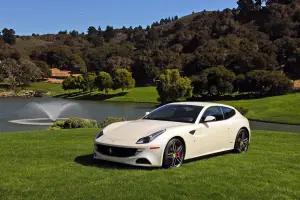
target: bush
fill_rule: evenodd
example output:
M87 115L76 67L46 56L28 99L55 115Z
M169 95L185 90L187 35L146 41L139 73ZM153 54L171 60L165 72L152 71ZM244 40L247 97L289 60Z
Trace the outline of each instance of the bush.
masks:
M65 121L62 120L58 121L54 122L54 123L51 127L52 129L61 128L61 129L65 127L64 126Z
M17 94L21 92L23 90L19 87L18 87L14 89L14 92Z
M66 129L83 128L98 128L97 121L95 120L82 119L80 118L71 117L64 121L58 121L53 124L51 128L53 129L57 128Z
M64 122L64 129L81 128L98 128L97 123L97 121L93 120L84 119L72 117L68 119Z
M120 117L109 117L105 118L102 122L100 122L98 126L99 128L103 128L113 123L124 121L127 119Z
M235 108L243 115L246 115L248 113L248 109L247 109L243 107L237 107L239 108Z

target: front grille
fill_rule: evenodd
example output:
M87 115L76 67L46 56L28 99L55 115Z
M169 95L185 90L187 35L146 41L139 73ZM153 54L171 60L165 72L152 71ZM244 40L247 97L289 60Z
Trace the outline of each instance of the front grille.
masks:
M98 145L100 144L96 145L96 150L100 153L104 155L106 155L116 157L129 157L134 156L138 149L134 148L128 148L118 147L103 145Z

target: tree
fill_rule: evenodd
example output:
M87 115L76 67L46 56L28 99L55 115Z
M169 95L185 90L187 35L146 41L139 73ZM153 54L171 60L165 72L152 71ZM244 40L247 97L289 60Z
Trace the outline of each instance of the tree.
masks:
M96 87L100 90L98 91L105 91L107 94L110 87L111 89L113 85L113 81L112 78L109 73L104 72L100 72L95 81L95 83Z
M16 60L12 59L8 58L10 59L6 59L2 62L1 63L1 67L0 74L2 74L2 76L4 79L5 77L8 84L9 84L10 88L14 90L17 86L17 76L21 73L20 71L20 67L17 62Z
M20 70L21 73L18 75L16 80L17 80L19 86L28 85L32 82L37 80L41 78L41 76L42 72L41 72L40 68L37 67L36 64L29 60L25 59L21 59L20 61L20 65L19 65L21 69Z
M187 99L188 98L192 97L192 93L191 80L186 77L180 77L179 71L175 69L171 70L167 69L164 74L163 72L159 77L158 80L157 88L156 88L159 95L159 99L158 99L162 104L167 103L175 101L183 101Z
M72 54L70 60L71 58L71 66L73 70L73 71L81 73L86 73L87 71L87 67L85 62L80 56L76 54Z
M115 32L113 27L111 26L107 26L105 32L104 33L104 37L106 41L108 41L115 36Z
M245 84L245 75L241 74L237 75L235 80L234 83L234 92L243 91L243 87Z
M102 30L100 26L98 26L98 35L101 36L102 36Z
M84 79L86 87L90 92L90 93L95 89L96 85L96 77L97 77L95 73L88 73L84 75Z
M86 83L82 75L81 75L74 77L74 85L75 89L80 89L78 90L86 91L87 89Z
M76 37L78 37L79 33L80 32L74 30L70 32L70 35L75 38Z
M40 69L41 73L41 77L40 78L42 79L51 77L51 70L49 66L43 61L35 61L36 66Z
M116 89L121 88L121 89L123 93L125 89L133 88L135 85L135 81L132 76L132 73L125 69L119 68L121 69L116 69L114 73L114 79L113 77L114 84L114 88Z
M255 93L261 95L278 95L287 93L292 87L292 83L285 74L275 71L271 72L264 70L254 70L246 74L245 80L244 87L243 86L244 91Z
M206 69L199 74L199 76L194 76L193 81L194 88L194 92L201 95L205 94L214 95L221 95L227 93L232 93L234 88L235 74L231 71L226 69L226 68L222 66L220 67L214 67Z
M12 45L16 43L16 39L15 32L13 29L9 29L5 28L2 31L2 36L4 41L9 44Z
M88 36L92 36L97 35L98 31L97 30L94 26L90 26L88 29L87 34L88 32Z
M184 28L184 23L182 21L178 21L174 24L174 28L176 31L181 30Z
M30 84L31 82L36 80L40 78L41 72L39 68L37 68L35 64L29 60L27 60L21 59L19 63L16 60L12 59L6 59L1 63L2 67L1 71L2 76L7 79L8 84L9 84L11 89L15 89L17 86L21 86Z
M66 35L68 33L66 29L65 31L59 31L58 34L61 35Z
M75 84L74 77L70 76L69 76L67 77L66 77L62 83L62 89L65 90L67 90L70 94L70 90L76 89L75 88Z
M296 0L263 0L265 1L267 5L269 5L273 3L286 4L290 4L294 2Z

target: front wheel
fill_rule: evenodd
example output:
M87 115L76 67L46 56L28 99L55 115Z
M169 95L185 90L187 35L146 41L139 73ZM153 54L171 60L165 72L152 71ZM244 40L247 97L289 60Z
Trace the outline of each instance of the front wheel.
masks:
M243 153L248 151L249 141L249 136L248 132L244 129L242 129L238 132L235 143L234 152L239 153Z
M170 140L166 146L164 153L163 162L163 168L176 168L180 166L182 164L184 156L184 145L180 140L175 138L175 139Z

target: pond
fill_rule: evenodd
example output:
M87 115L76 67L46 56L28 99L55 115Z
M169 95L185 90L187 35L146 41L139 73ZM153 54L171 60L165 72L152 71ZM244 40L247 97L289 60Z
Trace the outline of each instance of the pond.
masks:
M154 104L136 103L108 102L97 101L67 100L56 98L0 98L0 132L13 132L20 131L41 130L45 130L49 128L49 117L54 119L59 118L77 117L97 120L100 121L107 117L123 117L129 120L132 120L140 118L144 116L145 112L150 111L156 108ZM263 130L274 131L291 132L300 133L300 125L289 125L269 123L250 121L251 130ZM26 125L26 123L30 123L45 124L43 125ZM15 123L11 123L12 120L17 120L17 122L21 122L24 124ZM37 122L36 119L40 119Z
M16 120L27 121L28 119L47 118L59 118L78 117L97 120L100 121L107 117L124 117L129 120L137 119L143 117L146 112L155 109L155 105L152 104L136 103L104 102L67 100L55 98L0 98L0 132L7 132L24 131L49 129L49 125L30 125L11 123L10 120Z

